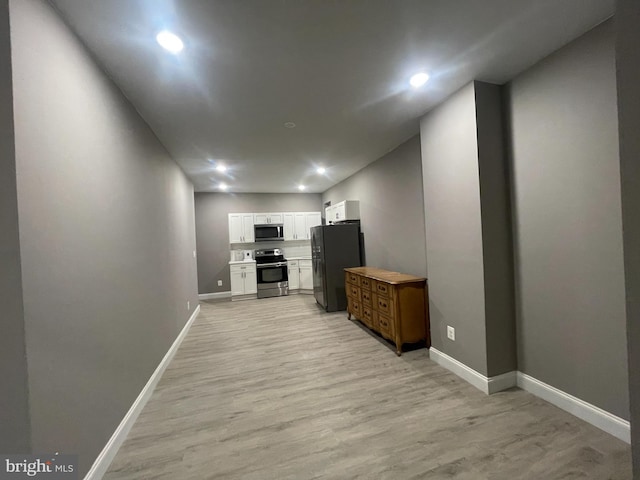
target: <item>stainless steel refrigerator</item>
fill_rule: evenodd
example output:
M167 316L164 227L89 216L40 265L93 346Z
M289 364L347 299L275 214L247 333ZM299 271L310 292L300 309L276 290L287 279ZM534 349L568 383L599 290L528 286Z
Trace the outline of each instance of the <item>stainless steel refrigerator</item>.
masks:
M359 224L318 225L311 229L311 240L314 294L317 302L328 312L346 310L347 305L344 268L362 266L362 260L361 248L362 242Z

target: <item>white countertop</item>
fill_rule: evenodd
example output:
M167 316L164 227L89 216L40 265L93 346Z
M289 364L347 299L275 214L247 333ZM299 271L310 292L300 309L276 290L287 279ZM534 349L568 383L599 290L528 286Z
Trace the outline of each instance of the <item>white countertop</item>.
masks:
M293 260L310 260L313 258L310 256L294 256L290 257L286 257L286 260L290 261Z
M248 264L252 263L254 264L257 262L254 260L240 260L236 261L229 261L229 264Z

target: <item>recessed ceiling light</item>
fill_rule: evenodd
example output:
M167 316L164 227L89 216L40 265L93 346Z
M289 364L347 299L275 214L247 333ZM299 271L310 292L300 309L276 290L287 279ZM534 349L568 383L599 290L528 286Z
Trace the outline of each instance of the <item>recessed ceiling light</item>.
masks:
M216 170L220 172L225 172L227 169L227 167L222 164L218 164L216 167Z
M307 188L303 185L299 185L298 188L301 191L303 191Z
M425 84L429 79L429 75L427 73L421 72L412 76L409 81L411 85L415 88L418 88Z
M318 167L316 170L317 173L321 175L325 173L326 171L327 170L323 167Z
M292 122L285 122L284 125L284 127L291 129L296 127L296 124Z
M159 44L168 51L175 54L183 50L184 45L181 39L176 35L166 30L163 30L157 34L156 39Z
M227 190L228 186L224 183L220 183L219 185L219 189L225 191L223 190Z

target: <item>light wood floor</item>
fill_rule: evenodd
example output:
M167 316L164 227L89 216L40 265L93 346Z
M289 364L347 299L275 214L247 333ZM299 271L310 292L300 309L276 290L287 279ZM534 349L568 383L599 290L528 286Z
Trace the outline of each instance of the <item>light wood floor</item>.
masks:
M240 302L202 303L202 311L111 466L104 479L241 479L245 480L290 479L519 479L631 479L630 446L518 388L489 397L429 360L426 348L396 356L393 347L346 318L346 313L327 314L317 309L312 296L294 296Z

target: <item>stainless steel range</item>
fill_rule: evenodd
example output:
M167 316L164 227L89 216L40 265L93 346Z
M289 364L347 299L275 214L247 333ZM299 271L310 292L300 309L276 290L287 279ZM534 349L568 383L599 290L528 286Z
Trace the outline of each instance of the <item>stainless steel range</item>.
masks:
M278 296L288 295L288 266L281 249L265 249L263 250L256 250L255 256L257 271L257 278L258 298L262 298Z

